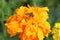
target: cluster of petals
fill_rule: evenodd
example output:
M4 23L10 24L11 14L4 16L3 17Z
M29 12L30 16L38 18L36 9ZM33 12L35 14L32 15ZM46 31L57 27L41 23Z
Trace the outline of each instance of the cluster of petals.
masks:
M53 38L55 40L60 40L60 23L55 23L55 24L52 30Z
M16 14L15 14L11 16L10 16L5 25L6 25L8 33L10 34L10 37L14 36L18 33L20 33L19 36L20 39L23 40L43 40L44 37L48 37L48 35L50 31L50 25L48 21L47 22L48 17L48 13L49 9L46 7L33 7L27 6L29 7L22 6L21 7L16 9Z

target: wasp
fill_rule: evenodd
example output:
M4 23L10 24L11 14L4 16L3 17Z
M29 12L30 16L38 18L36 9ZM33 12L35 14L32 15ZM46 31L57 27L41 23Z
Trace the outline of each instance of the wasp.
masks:
M33 13L27 13L26 12L25 17L33 17L34 16Z
M24 16L24 17L26 20L32 18L34 16L33 13L26 13Z

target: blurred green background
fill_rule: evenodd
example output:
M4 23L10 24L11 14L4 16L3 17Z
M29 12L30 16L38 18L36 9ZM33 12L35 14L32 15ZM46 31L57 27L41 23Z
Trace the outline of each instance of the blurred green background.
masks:
M55 23L58 22L60 21L60 4L60 0L0 0L0 40L19 40L18 35L17 35L14 37L10 38L8 33L7 33L5 25L4 25L9 16L13 15L15 12L16 8L20 7L21 6L27 6L28 3L30 6L43 7L47 6L49 9L49 19L48 20L51 26L51 30L52 29ZM48 38L44 38L44 40L53 40L52 35L51 33L50 33ZM59 20L59 21L58 21L58 20Z

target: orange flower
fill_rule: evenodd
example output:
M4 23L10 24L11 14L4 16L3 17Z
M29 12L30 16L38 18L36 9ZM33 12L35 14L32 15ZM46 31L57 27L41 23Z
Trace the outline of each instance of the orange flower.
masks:
M48 33L50 32L50 25L47 21L48 17L48 15L47 11L49 11L47 7L41 7L43 8L37 7L29 7L31 6L27 7L21 6L22 7L18 8L17 7L16 14L10 17L7 21L5 25L6 25L8 33L9 33L11 37L16 35L18 31L20 33L19 38L21 38L21 40L43 40L43 39L45 36L48 37Z

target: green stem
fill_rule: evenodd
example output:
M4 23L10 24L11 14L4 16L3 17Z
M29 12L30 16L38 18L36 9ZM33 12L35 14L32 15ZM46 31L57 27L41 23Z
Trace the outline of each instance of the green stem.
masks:
M37 0L32 0L33 2L33 6L37 7L35 6L37 6L36 1Z
M4 30L3 21L1 21L2 28L3 30L3 35L2 33L3 37L2 35L3 40L5 39L4 36Z
M4 25L4 14L2 10L2 18L1 23L3 31L3 36L4 40L5 40L6 36L7 36L6 33L6 29Z
M3 7L2 7L2 13L1 14L2 14L1 26L2 25L3 33L2 34L4 35L2 37L3 37L3 40L6 40L6 36L8 36L6 35L6 29L4 25L4 22L5 20L4 20L4 12L3 12ZM2 5L3 6L3 5Z

